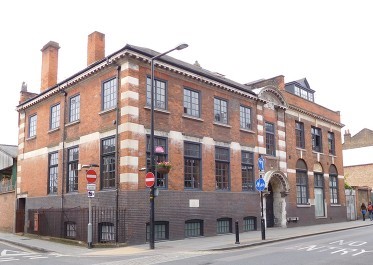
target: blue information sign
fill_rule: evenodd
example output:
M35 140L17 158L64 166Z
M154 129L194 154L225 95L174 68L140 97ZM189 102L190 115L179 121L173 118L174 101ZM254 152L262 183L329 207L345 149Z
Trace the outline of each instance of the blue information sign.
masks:
M265 169L265 162L264 158L260 156L258 159L258 165L259 171L264 171Z
M255 185L256 189L259 191L263 191L265 188L265 184L266 184L264 179L262 178L260 178L256 180Z

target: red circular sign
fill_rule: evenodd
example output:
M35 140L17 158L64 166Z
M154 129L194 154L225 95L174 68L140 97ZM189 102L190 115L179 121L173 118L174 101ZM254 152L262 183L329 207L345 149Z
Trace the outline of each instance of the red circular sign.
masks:
M153 173L152 172L148 172L146 175L146 179L145 180L146 186L150 188L151 187L153 186L155 181L155 177Z
M95 171L91 169L89 170L88 170L86 174L86 178L89 184L90 183L94 183L96 181L97 175Z

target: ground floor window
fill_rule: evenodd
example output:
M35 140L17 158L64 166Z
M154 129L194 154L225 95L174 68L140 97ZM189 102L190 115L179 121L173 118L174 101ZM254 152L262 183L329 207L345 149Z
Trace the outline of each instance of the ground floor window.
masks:
M110 242L115 240L115 228L113 224L114 223L104 222L103 223L99 223L99 234L100 238L99 240L101 243Z
M232 219L230 218L221 218L217 220L217 234L233 233L232 232Z
M256 217L251 217L252 216L248 217L245 217L244 220L244 224L243 222L244 227L244 231L255 231L257 229L256 224Z
M154 237L155 240L168 240L169 238L169 223L164 221L157 221L159 222L155 222ZM147 223L146 228L146 241L148 242L150 239L150 225L151 224Z
M65 234L66 238L72 238L72 239L76 238L76 223L72 222L66 222L65 225Z
M185 222L185 237L194 237L203 236L203 220L189 220Z

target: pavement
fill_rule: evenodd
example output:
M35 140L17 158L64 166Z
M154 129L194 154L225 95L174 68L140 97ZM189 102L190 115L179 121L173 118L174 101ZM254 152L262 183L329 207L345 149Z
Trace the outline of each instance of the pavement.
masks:
M4 243L9 243L39 252L50 252L65 255L131 255L139 253L153 252L157 250L160 252L179 252L202 251L212 251L233 249L253 246L302 237L364 227L373 225L373 222L368 219L365 221L359 220L317 225L306 226L287 228L267 228L265 232L265 238L263 241L261 231L252 231L239 234L239 240L237 243L235 234L227 234L208 237L203 237L191 238L180 240L156 242L154 251L149 248L149 244L145 244L132 246L104 248L87 248L87 244L83 242L79 245L75 245L64 242L57 242L47 237L40 237L32 235L23 235L4 232L0 232L0 241Z

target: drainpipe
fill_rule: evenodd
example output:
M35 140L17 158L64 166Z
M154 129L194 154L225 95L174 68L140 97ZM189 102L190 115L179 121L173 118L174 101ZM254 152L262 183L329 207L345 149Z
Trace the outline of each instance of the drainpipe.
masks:
M119 190L120 186L119 177L119 160L118 162L119 155L119 151L120 147L119 134L120 112L120 87L121 83L120 80L120 76L121 66L117 65L117 95L116 116L116 122L115 120L116 128L116 138L115 136L116 142L115 163L116 193L116 215L115 213L116 222L115 227L116 225L116 244L118 244L118 237L119 217Z
M63 111L62 128L62 175L61 179L62 183L61 192L61 212L62 210L61 217L61 237L63 236L64 228L64 202L64 189L65 181L64 183L65 175L65 143L66 131L65 127L66 121L66 113L67 107L66 109L67 99L67 92L64 90L60 91L64 97Z

